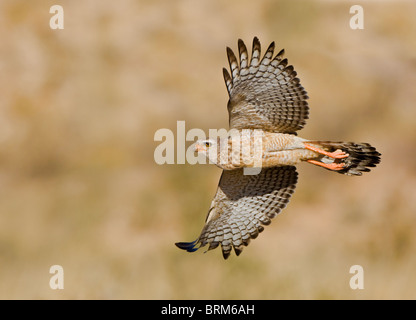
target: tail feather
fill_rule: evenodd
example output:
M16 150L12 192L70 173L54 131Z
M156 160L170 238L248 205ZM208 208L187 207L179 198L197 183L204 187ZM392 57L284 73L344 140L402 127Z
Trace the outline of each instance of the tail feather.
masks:
M324 163L329 163L334 162L344 164L344 168L336 171L336 172L347 175L362 175L362 172L369 172L371 167L375 167L380 161L380 157L381 155L374 147L367 143L342 142L320 141L310 141L310 143L319 146L326 151L331 152L338 150L344 151L350 155L348 157L341 159L333 159L324 155L320 160Z

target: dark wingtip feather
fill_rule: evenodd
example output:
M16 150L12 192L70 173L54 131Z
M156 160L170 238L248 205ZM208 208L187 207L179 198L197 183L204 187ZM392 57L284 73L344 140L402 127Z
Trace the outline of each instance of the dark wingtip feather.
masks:
M258 37L254 37L252 46L253 48L253 52L254 50L254 49L258 49L260 52L261 45L259 40Z
M231 76L226 68L223 68L223 75L229 97L231 97L232 84L232 80Z
M224 80L226 81L230 80L231 82L231 77L227 69L225 68L223 68L223 72Z
M178 242L174 244L179 248L187 251L188 252L194 252L199 249L199 247L195 247L197 243L197 240L196 240L192 242Z
M235 61L236 63L237 61L236 57L232 49L228 47L226 49L228 58L230 65L231 68L231 62Z
M225 260L229 258L228 257L230 256L231 251L226 251L222 250L223 257Z
M239 256L241 253L243 249L243 246L241 245L239 246L234 246L234 250L236 255Z
M284 67L286 67L288 65L288 61L287 58L284 59L278 64L281 65Z
M270 51L274 52L275 46L275 41L272 41L269 46L267 50L266 51L266 52Z

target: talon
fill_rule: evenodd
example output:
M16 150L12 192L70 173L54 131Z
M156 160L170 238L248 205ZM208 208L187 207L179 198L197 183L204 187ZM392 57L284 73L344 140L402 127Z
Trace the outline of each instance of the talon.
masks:
M339 149L333 152L328 152L324 150L317 147L312 146L308 144L304 143L305 148L312 151L316 152L335 159L341 159L345 158L349 156L349 154Z
M338 149L338 150L335 151L327 154L327 156L328 156L335 159L341 159L345 158L349 156L349 154L343 151Z
M330 170L338 171L343 169L346 166L342 163L331 163L327 164L314 160L308 160L306 161L312 164L326 168Z

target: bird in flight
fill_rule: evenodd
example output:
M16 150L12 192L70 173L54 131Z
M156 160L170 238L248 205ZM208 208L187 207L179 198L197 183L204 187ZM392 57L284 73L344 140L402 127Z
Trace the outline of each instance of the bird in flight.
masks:
M223 74L229 97L228 108L230 130L228 136L215 139L200 140L195 143L195 151L204 156L223 170L216 193L209 209L203 229L198 238L192 242L177 242L176 246L191 253L202 247L208 246L207 251L221 246L223 257L227 260L233 248L237 256L241 253L244 247L270 224L272 219L284 209L295 189L298 174L295 165L305 162L345 175L358 176L376 166L380 161L380 153L368 143L341 142L309 140L297 136L296 132L303 128L308 118L308 96L293 68L284 57L284 49L274 55L275 44L272 42L261 59L260 41L254 37L250 61L246 46L242 40L238 40L239 62L232 50L227 47L227 53L230 69L230 74L224 67ZM251 172L245 170L250 169L259 169Z

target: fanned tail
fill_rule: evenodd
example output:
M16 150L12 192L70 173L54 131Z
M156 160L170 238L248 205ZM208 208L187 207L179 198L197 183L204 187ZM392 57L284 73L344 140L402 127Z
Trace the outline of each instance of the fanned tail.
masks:
M343 174L360 176L364 172L369 172L371 167L375 167L380 161L381 154L374 147L367 143L342 142L320 141L308 141L307 144L327 153L331 153L331 155L326 155L322 153L319 162L314 160L308 160L312 163L323 167L329 170Z

